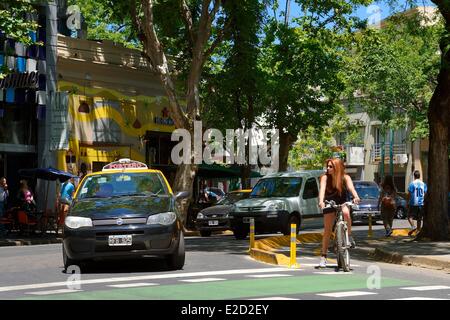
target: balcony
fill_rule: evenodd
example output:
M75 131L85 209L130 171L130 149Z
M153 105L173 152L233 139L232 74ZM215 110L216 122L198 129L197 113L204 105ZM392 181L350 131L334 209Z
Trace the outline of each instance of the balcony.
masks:
M406 148L406 144L393 144L393 164L403 164L407 163L408 159ZM372 164L377 164L381 162L382 150L381 144L373 144L371 150L371 156L370 160ZM384 163L389 163L390 159L390 146L387 142L384 146L384 153L385 151L384 159Z
M350 166L364 166L365 162L365 153L364 146L360 145L345 145L346 159L347 165Z

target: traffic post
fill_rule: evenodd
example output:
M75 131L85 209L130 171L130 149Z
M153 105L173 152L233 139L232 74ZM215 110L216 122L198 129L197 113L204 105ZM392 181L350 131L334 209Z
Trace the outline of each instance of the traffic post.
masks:
M299 266L296 261L296 249L297 233L296 224L291 224L290 246L290 258L289 267L292 268L298 268Z
M372 227L372 213L369 213L368 217L369 221L368 219L369 223L368 221L369 224L368 231L368 238L371 238L373 234Z
M250 249L254 248L255 242L255 229L254 218L250 218Z

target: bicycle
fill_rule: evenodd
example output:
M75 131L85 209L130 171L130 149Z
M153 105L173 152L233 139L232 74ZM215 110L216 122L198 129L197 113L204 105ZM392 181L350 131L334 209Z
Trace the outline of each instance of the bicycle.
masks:
M342 209L343 206L350 206L354 208L356 205L351 202L347 202L337 206L335 202L331 200L332 201L325 201L325 208L331 208L336 209L336 218L334 226L335 242L335 247L337 256L338 270L341 266L345 273L350 271L350 255L349 250L351 246L348 233L348 227L346 222L344 219Z

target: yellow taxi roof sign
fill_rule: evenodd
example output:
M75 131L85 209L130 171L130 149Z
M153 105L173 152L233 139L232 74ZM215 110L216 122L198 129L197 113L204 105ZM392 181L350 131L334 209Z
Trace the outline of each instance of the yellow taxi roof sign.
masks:
M134 169L134 170L138 169L147 170L148 168L146 164L138 161L132 160L127 158L123 158L108 164L103 167L102 171L111 170L117 170Z

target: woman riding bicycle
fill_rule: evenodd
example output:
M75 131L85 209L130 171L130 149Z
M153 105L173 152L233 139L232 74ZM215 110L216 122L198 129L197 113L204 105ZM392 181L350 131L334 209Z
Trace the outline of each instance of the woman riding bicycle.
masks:
M345 172L344 164L340 158L333 158L326 161L326 174L322 175L320 179L319 206L323 210L324 222L324 231L322 243L322 251L319 267L326 267L328 246L332 230L336 215L336 210L332 208L325 208L324 200L329 201L333 200L337 205L344 204L347 200L347 190L353 195L353 202L357 204L361 201L353 185L352 179ZM353 239L351 236L351 222L350 211L347 205L342 208L344 218L347 223L350 242L353 247L355 244Z

